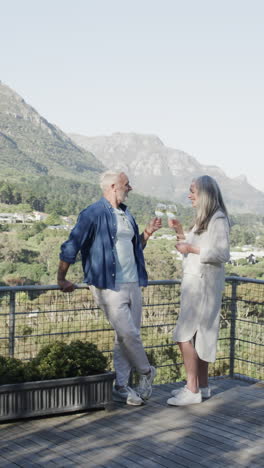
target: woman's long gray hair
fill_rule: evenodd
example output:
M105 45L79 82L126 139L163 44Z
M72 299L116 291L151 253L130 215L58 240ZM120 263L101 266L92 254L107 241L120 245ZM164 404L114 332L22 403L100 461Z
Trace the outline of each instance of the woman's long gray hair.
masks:
M221 210L225 215L229 221L228 217L228 213L224 203L222 195L219 187L215 179L207 175L203 175L193 180L193 182L197 188L198 196L197 211L195 223L196 228L195 233L200 234L207 230L209 222L212 217L217 210Z

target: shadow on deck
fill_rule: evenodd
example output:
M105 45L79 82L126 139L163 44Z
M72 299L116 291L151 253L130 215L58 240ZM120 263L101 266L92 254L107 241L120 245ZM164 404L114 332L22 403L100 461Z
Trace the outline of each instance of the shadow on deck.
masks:
M170 384L154 386L153 395L147 404L141 407L134 407L113 403L104 410L5 423L0 426L0 467L6 468L17 467L102 467L111 468L160 467L188 467L192 468L207 467L229 467L264 468L264 430L263 426L264 414L264 383L255 384L228 378L210 380L213 396L202 404L185 407L168 407L166 401L172 389L183 384Z

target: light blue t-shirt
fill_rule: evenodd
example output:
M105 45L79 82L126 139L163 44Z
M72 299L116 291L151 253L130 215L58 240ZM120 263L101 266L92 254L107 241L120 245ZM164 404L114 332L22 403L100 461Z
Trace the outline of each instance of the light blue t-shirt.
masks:
M115 246L114 252L116 260L116 283L138 282L138 276L134 253L132 240L134 236L134 231L132 226L129 220L122 209L118 208L114 208L115 213L117 221L117 230Z

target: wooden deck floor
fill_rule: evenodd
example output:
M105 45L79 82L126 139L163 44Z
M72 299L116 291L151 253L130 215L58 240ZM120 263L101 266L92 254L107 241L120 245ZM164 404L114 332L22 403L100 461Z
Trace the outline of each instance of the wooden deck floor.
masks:
M0 425L0 468L18 467L95 467L118 468L122 467L133 468L137 467L156 468L166 467L170 468L179 467L197 468L201 467L264 468L264 384L259 383L253 385L242 381L227 379L217 379L211 381L213 397L199 405L184 407L168 407L166 401L172 388L176 388L173 384L154 386L153 396L147 404L141 407L133 407L115 403L103 410L68 415L11 422Z

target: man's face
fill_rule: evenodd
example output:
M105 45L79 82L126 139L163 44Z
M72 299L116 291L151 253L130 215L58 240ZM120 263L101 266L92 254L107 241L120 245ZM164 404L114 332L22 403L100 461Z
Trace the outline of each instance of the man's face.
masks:
M118 178L116 185L116 195L118 204L123 203L127 197L130 190L131 192L132 188L131 186L130 186L128 178L125 173L121 173Z

